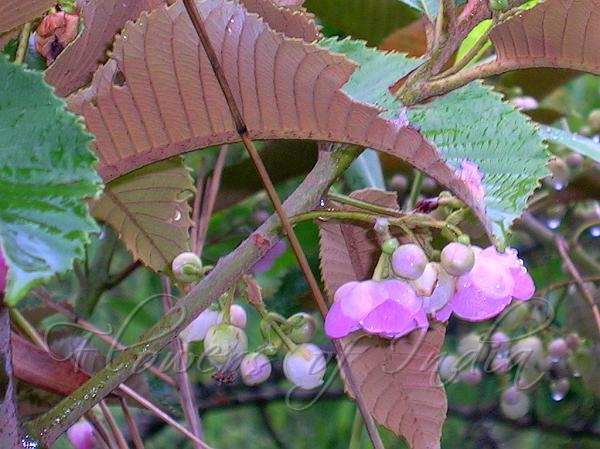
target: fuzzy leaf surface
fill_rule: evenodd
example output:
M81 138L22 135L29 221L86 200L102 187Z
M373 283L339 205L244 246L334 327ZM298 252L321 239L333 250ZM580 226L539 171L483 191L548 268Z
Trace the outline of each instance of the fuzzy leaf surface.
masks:
M58 273L64 273L72 267L73 259L83 257L85 244L89 242L88 234L97 230L97 226L89 214L85 200L99 194L101 183L95 169L96 158L89 147L91 136L85 132L79 118L64 109L64 102L53 95L52 89L44 82L41 73L28 71L7 61L5 57L0 57L0 166L0 239L5 257L9 266L9 277L5 300L12 304L22 298L28 289Z

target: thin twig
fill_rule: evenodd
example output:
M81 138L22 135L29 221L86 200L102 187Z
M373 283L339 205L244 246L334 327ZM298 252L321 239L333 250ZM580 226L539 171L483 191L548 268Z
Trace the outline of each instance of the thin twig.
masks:
M99 406L113 434L120 449L129 449L128 445L114 417L110 411L104 400L99 402Z
M111 449L115 447L115 442L106 429L102 423L96 416L93 411L89 411L89 412L85 414L86 419L91 423L95 430L99 441L101 445L105 449Z
M208 186L206 193L207 198L202 204L202 211L197 230L196 247L195 252L198 254L202 254L210 221L214 208L221 181L222 174L225 163L228 150L228 145L222 145L211 177Z
M556 246L563 261L568 270L575 280L579 290L583 297L585 298L592 310L598 332L600 333L600 311L596 302L581 276L577 268L571 259L568 252L568 243L560 236L556 236L555 241Z
M120 401L122 410L130 432L131 439L134 445L135 449L144 449L144 445L136 423L134 419L125 397L120 397Z
M284 229L293 250L322 316L325 317L328 311L327 304L316 279L310 268L309 264L271 180L266 168L249 136L247 127L232 92L218 57L212 45L201 16L193 0L183 0L184 5L205 51L228 105L233 121L245 147L257 170ZM358 402L362 404L360 408L375 449L383 449L383 444L359 390L354 383L351 371L348 366L345 371L352 391ZM343 355L341 345L335 344L339 356Z
M175 357L175 372L178 392L185 419L194 435L202 440L203 435L200 418L193 394L191 385L187 369L187 349L180 338L175 338L171 344L172 351ZM163 306L166 314L173 308L171 285L168 276L162 275L161 280L163 295ZM196 444L196 448L201 449L202 445Z
M141 260L135 260L125 267L121 272L116 274L112 276L107 280L106 285L107 290L112 288L118 285L126 279L138 268L142 265Z
M196 436L151 402L124 384L120 384L119 390L151 412L161 419L176 430L204 449L212 449L207 444Z
M41 289L37 289L32 292L32 295L43 302L48 306L60 313L84 330L85 330L93 334L98 338L117 350L122 351L126 350L127 347L100 330L92 324L80 317L70 309L59 302L51 299L49 295ZM166 383L172 386L176 386L176 383L168 374L164 373L153 366L149 366L148 370L153 374Z
M23 27L20 33L19 38L18 45L15 56L15 64L21 64L24 62L28 47L29 43L29 38L31 31L32 27L32 23L26 23Z
M199 226L199 222L202 206L203 201L203 197L205 193L204 189L205 173L204 158L200 156L200 160L197 172L197 178L196 191L192 211L192 221L197 229ZM197 230L192 230L191 235L192 240L191 244L193 252L198 253L197 248L197 237L198 233Z

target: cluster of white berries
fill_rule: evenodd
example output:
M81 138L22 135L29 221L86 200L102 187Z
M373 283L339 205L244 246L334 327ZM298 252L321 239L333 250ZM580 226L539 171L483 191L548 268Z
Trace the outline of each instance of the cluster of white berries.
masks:
M456 354L448 354L440 360L439 367L440 378L449 383L461 382L472 385L480 383L484 373L510 377L514 373L513 384L502 392L500 399L500 409L505 416L511 419L519 419L525 416L530 408L530 401L527 393L538 385L545 379L549 382L549 387L553 401L560 401L568 394L570 387L570 376L579 377L577 365L580 354L581 339L575 334L554 338L544 343L540 337L535 335L512 339L505 333L499 330L487 337L471 333L464 335L458 342Z
M181 332L180 337L187 344L203 340L205 356L212 365L221 370L232 371L238 370L244 384L251 386L259 384L267 380L271 374L272 366L269 357L276 355L282 346L286 349L283 365L284 373L289 380L300 388L309 389L316 388L322 384L326 366L326 361L323 353L318 347L310 342L316 334L316 321L307 313L298 313L286 319L278 315L278 330L284 332L283 339L272 329L274 314L269 314L268 318L262 321L261 329L266 337L267 343L254 352L248 352L248 339L244 330L247 322L247 315L242 305L232 304L227 323L224 312L210 309L204 311L186 328Z

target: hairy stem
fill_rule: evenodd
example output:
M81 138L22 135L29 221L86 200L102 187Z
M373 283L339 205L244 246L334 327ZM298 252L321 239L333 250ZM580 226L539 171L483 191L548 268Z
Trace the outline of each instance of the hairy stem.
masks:
M141 337L136 344L126 349L81 387L42 416L28 423L31 435L47 443L53 442L88 410L111 392L153 358L183 330L196 317L221 295L256 263L282 236L271 230L280 223L276 216L272 216L234 251L222 259L212 271L160 320ZM340 148L328 153L324 153L315 166L302 183L284 204L285 213L292 216L312 209L329 186L350 164L361 151L356 148Z

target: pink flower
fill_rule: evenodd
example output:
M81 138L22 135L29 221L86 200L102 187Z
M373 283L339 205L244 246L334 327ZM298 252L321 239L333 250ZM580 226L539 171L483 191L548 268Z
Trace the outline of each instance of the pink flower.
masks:
M257 274L268 271L273 265L277 258L284 254L287 248L287 244L284 240L280 240L255 264L252 270L255 274Z
M498 253L494 247L489 247L484 250L473 246L475 253L475 263L471 271L458 278L455 294L445 307L436 313L436 318L441 321L447 321L452 313L465 320L472 321L483 321L498 315L509 305L513 298L520 300L529 300L536 290L533 281L514 249L508 247L504 254Z
M479 170L478 165L474 163L469 161L468 159L464 159L461 163L461 169L459 174L460 179L464 181L476 198L483 199L485 192L483 188L482 183L483 176Z
M332 338L341 338L354 331L361 329L368 333L388 338L399 338L409 333L416 328L428 328L428 321L422 306L422 301L415 293L412 287L403 281L394 279L380 281L349 282L341 286L337 291L334 298L334 303L326 317L325 330L328 336Z
M67 436L69 440L75 449L94 449L96 446L96 440L93 427L88 421L82 420L70 427L67 432Z

